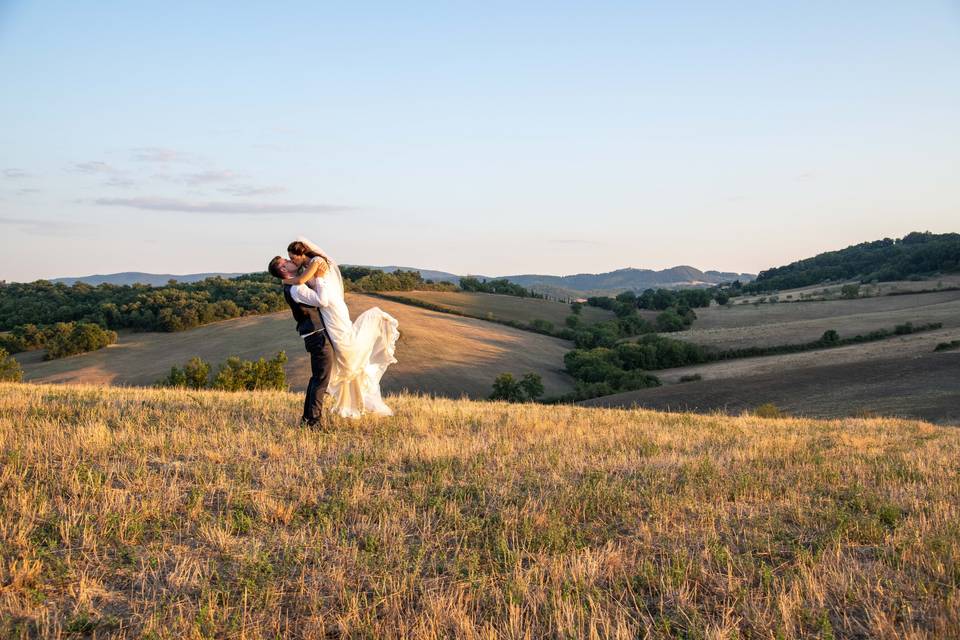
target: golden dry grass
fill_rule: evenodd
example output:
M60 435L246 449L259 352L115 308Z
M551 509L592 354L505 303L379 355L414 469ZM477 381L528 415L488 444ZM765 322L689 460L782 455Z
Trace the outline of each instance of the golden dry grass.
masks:
M391 397L395 418L335 423L326 433L294 429L301 398L285 393L232 394L165 390L0 384L0 638L24 637L269 638L638 638L946 638L960 635L960 432L919 422L864 420L821 422L486 403L402 396Z
M835 329L843 338L880 329L891 329L900 323L911 322L915 325L940 322L946 330L960 328L960 291L939 292L877 297L852 300L809 301L805 302L716 307L695 310L698 317L691 329L671 336L692 342L724 349L801 343L816 340L828 329Z
M531 371L541 374L548 395L559 395L573 390L573 380L562 371L564 354L571 348L570 343L554 338L479 320L460 317L359 294L349 294L347 299L353 318L372 306L379 306L399 319L401 336L397 348L398 363L390 367L381 384L386 392L411 391L457 397L488 397L495 376L505 372L521 375ZM287 375L292 390L304 389L310 375L308 358L288 310L279 313L228 320L177 333L123 333L116 345L94 352L52 361L43 361L41 352L17 354L27 380L35 382L86 383L121 385L150 385L168 373L171 366L181 366L193 356L199 356L215 366L233 354L247 359L270 358L282 349L288 354Z
M562 328L567 317L571 315L571 308L569 304L534 298L524 298L506 295L471 292L449 291L400 291L398 292L382 292L382 296L414 299L447 308L457 312L481 319L502 320L527 323L537 320L545 320L554 324L556 328ZM581 311L581 319L588 324L615 319L612 312L594 307L585 306Z

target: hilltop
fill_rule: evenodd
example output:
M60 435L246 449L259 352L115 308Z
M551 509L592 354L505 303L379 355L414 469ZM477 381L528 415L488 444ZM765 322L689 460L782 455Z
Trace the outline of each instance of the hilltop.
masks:
M641 291L648 288L671 288L712 285L739 279L743 282L751 281L755 276L751 274L715 271L702 271L692 266L678 266L658 271L647 269L627 268L605 273L595 274L584 273L565 276L533 274L524 274L496 276L539 292L562 297L577 295L597 295L614 294L627 290ZM186 283L199 281L211 277L231 278L246 274L238 273L202 273L181 275L134 272L124 272L112 274L53 278L50 282L59 282L70 285L79 282L92 285L106 283L118 285L147 284L154 286L164 286L171 279ZM425 280L458 284L462 275L438 270L396 266L342 265L381 270L387 273L398 271L418 271ZM482 280L491 280L495 277L481 275L470 275Z
M66 277L52 278L50 282L72 285L78 283L88 284L94 286L101 284L124 285L143 284L158 287L167 285L170 280L175 280L182 283L192 283L215 277L230 278L246 275L242 273L199 273L178 275L170 274L156 274L140 272L121 272L110 274L101 274L77 277Z
M393 395L396 417L335 423L324 433L294 428L302 399L299 395L1 384L0 389L0 451L3 457L0 542L0 637L92 635L99 637L348 637L415 638L548 637L687 638L800 637L943 638L960 636L960 526L960 488L954 480L960 455L960 431L919 422L882 419L833 421L783 420L476 402Z
M928 232L914 232L897 239L885 239L853 245L840 250L823 253L782 266L761 271L754 282L744 290L756 292L803 287L827 282L857 279L864 281L890 281L931 276L940 273L960 273L960 233L935 234Z

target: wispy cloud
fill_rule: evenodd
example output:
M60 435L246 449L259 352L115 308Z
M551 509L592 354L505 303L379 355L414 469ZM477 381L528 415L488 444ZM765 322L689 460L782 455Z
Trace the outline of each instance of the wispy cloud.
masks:
M31 177L28 173L20 169L14 168L9 168L2 171L5 178L18 179Z
M126 207L149 211L164 211L209 214L274 214L307 213L332 214L356 209L347 206L307 203L256 203L228 201L224 202L210 201L203 202L159 197L144 197L140 198L101 198L94 201L96 205Z
M99 174L114 174L119 173L119 170L104 162L100 161L90 161L86 162L76 163L70 166L72 170L81 173L94 175Z
M234 185L218 189L218 191L236 196L247 196L270 195L274 195L286 192L287 188L279 186L265 186L259 187L251 185Z
M228 182L240 178L239 174L229 170L209 170L196 173L182 175L183 181L187 184L193 186L217 183Z
M136 182L132 179L119 176L114 176L104 182L104 186L120 188L129 188L135 186Z
M132 159L141 162L168 163L178 162L185 163L191 163L196 161L197 159L194 155L173 149L157 147L141 147L132 149Z

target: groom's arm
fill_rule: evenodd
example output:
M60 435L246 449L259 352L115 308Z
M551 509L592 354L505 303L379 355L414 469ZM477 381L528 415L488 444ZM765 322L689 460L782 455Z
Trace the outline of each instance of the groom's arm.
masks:
M319 287L319 292L312 289L306 285L296 285L291 287L291 295L296 302L310 306L317 307L326 307L330 303L324 287Z

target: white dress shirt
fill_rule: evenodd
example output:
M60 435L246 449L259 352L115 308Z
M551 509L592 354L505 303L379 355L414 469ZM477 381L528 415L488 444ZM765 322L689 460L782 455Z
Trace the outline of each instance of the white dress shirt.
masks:
M318 292L304 284L291 286L290 294L296 303L319 308L328 306L329 301L323 286L318 286ZM301 336L305 338L321 331L322 329L315 332Z

